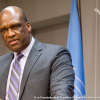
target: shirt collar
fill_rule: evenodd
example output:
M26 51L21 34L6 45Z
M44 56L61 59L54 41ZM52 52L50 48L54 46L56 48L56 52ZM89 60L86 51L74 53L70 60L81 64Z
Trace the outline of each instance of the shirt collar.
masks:
M35 41L35 40L32 36L32 39L30 43L27 48L22 51L21 50L21 54L22 54L26 57L28 57L29 54L33 45ZM18 56L17 55L17 52L14 52L14 57Z

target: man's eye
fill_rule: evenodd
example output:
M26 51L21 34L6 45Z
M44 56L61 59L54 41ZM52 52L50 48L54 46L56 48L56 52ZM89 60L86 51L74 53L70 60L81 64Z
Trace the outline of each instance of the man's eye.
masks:
M19 27L18 26L14 26L15 29Z
M8 30L6 29L2 29L1 32L2 33L6 32Z
M16 25L15 24L14 29L18 29L20 26L21 25Z

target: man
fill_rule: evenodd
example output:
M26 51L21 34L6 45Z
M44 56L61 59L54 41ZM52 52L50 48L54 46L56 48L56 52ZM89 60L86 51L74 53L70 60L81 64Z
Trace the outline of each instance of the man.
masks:
M63 100L65 96L66 97L72 97L74 94L73 90L74 88L74 74L73 67L71 62L71 58L70 54L66 48L59 46L41 43L37 39L32 37L31 34L31 26L27 20L27 19L22 9L19 8L14 6L9 6L1 11L0 16L0 33L6 46L11 50L13 51L13 52L0 57L0 99L5 100L3 99L10 100L22 100L47 99L57 100L60 98L59 97ZM66 98L68 99L66 100L72 100L70 99Z

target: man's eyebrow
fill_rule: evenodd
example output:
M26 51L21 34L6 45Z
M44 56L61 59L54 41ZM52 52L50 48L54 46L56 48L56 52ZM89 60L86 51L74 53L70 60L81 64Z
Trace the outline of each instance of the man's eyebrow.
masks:
M19 23L14 23L11 25L8 26L10 27L2 26L4 27L0 27L0 30L10 28L16 26L16 25L21 26L21 24Z
M10 27L17 26L21 26L21 24L20 23L16 23L11 25L10 26Z

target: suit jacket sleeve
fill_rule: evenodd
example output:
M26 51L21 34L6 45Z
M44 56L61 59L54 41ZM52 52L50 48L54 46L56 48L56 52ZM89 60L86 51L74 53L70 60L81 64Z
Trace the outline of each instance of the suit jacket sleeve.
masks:
M52 62L51 76L50 79L50 91L51 97L54 97L50 99L53 100L60 100L58 99L62 100L67 99L65 100L73 100L71 99L70 98L70 97L72 97L74 94L73 89L74 91L74 77L75 79L74 74L72 63L70 54L67 49L66 49L62 47L63 48L60 48L56 54L55 56L54 54L54 58ZM69 97L69 99L67 98L68 97Z

